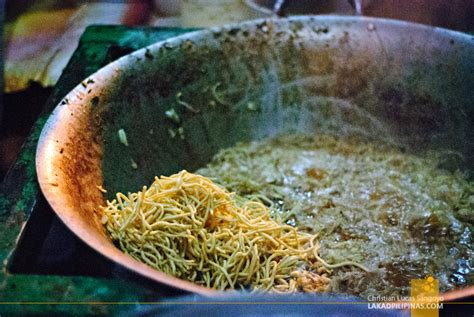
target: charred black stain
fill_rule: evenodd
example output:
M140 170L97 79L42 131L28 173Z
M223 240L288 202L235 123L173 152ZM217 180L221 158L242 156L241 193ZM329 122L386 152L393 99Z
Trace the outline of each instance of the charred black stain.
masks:
M144 53L145 58L153 60L152 59L154 58L149 49L146 49L145 54Z
M329 28L325 27L322 27L318 28L313 28L313 32L317 34L325 34L329 33Z
M98 105L99 101L99 98L100 97L96 96L92 98L91 101L91 105L92 107L96 107Z
M239 33L240 29L241 28L233 28L229 30L228 33L228 34L232 36L236 36Z

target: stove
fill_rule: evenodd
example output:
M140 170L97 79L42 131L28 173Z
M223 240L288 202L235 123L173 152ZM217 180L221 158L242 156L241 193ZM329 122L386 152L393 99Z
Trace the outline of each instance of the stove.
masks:
M69 313L86 314L108 314L124 308L114 304L134 302L155 301L175 294L169 290L152 285L138 277L124 271L116 265L93 250L67 229L51 209L41 193L36 179L35 164L36 145L42 128L53 109L66 94L85 78L110 62L135 50L156 42L191 31L193 29L111 26L89 26L83 34L76 50L61 76L35 124L14 165L9 171L0 187L0 255L4 268L0 274L0 313L33 314ZM86 303L93 302L97 305L80 305ZM116 278L119 274L122 278Z

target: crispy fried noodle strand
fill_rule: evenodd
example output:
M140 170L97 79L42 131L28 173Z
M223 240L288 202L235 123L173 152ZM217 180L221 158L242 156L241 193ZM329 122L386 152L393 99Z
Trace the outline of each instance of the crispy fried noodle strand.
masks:
M316 235L306 234L270 216L270 209L257 197L251 200L245 199L220 187L207 178L184 170L169 177L156 177L150 188L144 187L142 191L125 195L118 192L116 199L107 202L106 206L101 208L104 214L103 221L112 238L118 241L121 249L134 258L168 274L219 290L239 288L248 288L259 291L292 292L300 290L309 292L328 291L330 279L327 264L318 257L319 246Z

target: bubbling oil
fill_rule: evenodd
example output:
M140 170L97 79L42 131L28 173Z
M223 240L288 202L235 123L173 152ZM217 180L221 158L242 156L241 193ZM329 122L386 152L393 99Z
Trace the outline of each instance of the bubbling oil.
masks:
M360 263L371 269L368 273L353 267L345 267L333 270L332 290L336 292L354 294L367 298L372 295L385 296L406 296L409 292L410 280L431 275L439 280L441 292L473 284L472 263L473 256L472 237L474 213L474 184L460 170L450 171L440 168L444 152L431 152L418 155L405 153L403 149L389 145L368 142L358 138L343 139L323 135L313 138L300 135L291 135L243 144L219 152L208 166L197 171L243 196L261 195L270 199L276 216L285 218L286 223L308 232L319 235L321 246L320 255L331 264L349 260Z

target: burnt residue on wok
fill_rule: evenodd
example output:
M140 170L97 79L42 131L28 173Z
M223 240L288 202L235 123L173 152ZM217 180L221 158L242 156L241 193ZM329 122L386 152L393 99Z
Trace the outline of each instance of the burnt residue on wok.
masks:
M160 43L122 58L92 76L93 84L78 87L67 97L68 103L58 107L46 126L39 144L37 167L41 187L52 207L68 226L94 248L115 261L156 281L190 291L205 292L209 290L184 281L170 278L138 263L116 249L100 222L102 216L96 207L103 202L98 186L108 189L104 198L113 199L115 192L138 191L156 175L171 175L184 169L194 171L207 165L220 150L234 146L239 142L251 142L286 134L331 135L340 138L355 136L393 146L411 155L421 155L430 151L449 153L440 160L440 167L453 173L457 170L470 174L473 169L473 87L472 37L458 33L400 22L368 18L334 17L301 17L281 20L261 20L218 29L201 31ZM427 236L445 232L444 217L434 216L408 224L416 233L427 229ZM403 277L412 273L397 270L407 264L401 257L394 267L387 263L382 269L390 273L394 284L403 284ZM403 223L392 212L378 219L391 227ZM333 232L342 239L363 236L356 232L335 228ZM118 134L121 129L126 133L128 146L121 141ZM447 281L460 286L471 284L466 276L466 282ZM310 174L319 177L325 174L314 169ZM354 287L348 282L346 290Z

